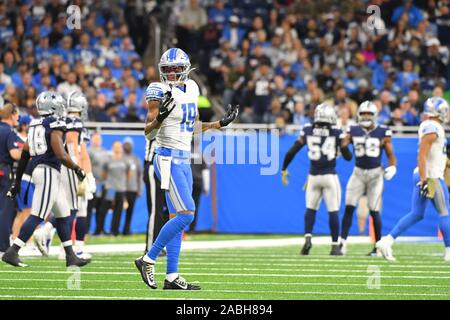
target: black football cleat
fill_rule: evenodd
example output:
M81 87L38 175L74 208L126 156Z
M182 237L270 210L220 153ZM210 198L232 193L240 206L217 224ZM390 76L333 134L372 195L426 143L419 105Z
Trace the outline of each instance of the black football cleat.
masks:
M376 247L374 247L367 255L367 256L376 257L378 256L378 252Z
M142 279L147 286L153 289L157 289L157 284L154 275L155 271L154 264L143 261L143 256L135 260L135 264L141 275Z
M309 255L309 252L312 247L311 237L305 237L305 242L301 250L300 254L303 255Z
M196 285L191 284L186 282L182 277L178 276L175 280L171 282L166 279L164 283L164 285L163 289L166 290L201 290L201 287Z
M91 261L91 259L82 259L78 257L75 255L68 255L70 256L66 256L66 267L81 267L86 265L90 263Z
M18 252L11 247L7 249L7 251L3 254L2 258L2 262L3 261L6 263L16 267L28 267L28 265L24 263L20 260Z
M342 252L339 244L333 244L331 250L330 255L337 256L343 256L343 253Z

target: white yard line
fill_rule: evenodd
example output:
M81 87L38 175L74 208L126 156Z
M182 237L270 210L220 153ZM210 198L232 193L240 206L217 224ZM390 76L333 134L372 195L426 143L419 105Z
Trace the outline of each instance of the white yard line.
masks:
M192 283L210 284L227 285L268 285L311 286L352 286L367 287L367 283L337 283L297 282L232 282L228 281L224 282L216 281L192 281ZM387 284L383 283L381 287L402 287L433 288L450 288L450 285L419 284ZM67 279L43 279L29 278L25 279L9 278L2 278L1 281L9 281L18 282L22 281L49 282L62 282L67 283ZM81 283L129 283L137 284L137 280L92 280L80 279ZM46 289L46 287L41 287L41 289Z
M375 296L379 295L388 296L450 296L450 294L440 293L395 293L361 292L354 292L330 291L326 292L322 291L279 291L275 293L278 295L300 295L309 294L332 295L362 295ZM205 289L198 291L192 291L188 293L194 293L201 294L205 292L218 293L247 293L268 294L272 295L276 292L271 291L261 290L214 290ZM118 288L89 288L87 289L73 290L71 292L84 291L133 291L152 292L147 288L126 289ZM1 288L1 290L33 290L41 290L44 288ZM63 291L71 291L71 290L64 288L55 288L45 288L46 290ZM134 297L138 299L142 297L140 297Z
M294 238L268 239L238 240L203 241L184 241L182 244L182 250L218 249L233 248L247 248L270 247L280 247L294 245L299 245L304 242L304 238L300 237ZM85 251L91 253L118 253L143 252L145 248L145 243L138 243L136 244L112 244L90 245L85 245ZM413 242L426 241L428 242L437 240L437 238L429 237L401 237L397 240L400 242L404 241ZM371 241L369 237L349 237L348 242L350 244L369 244ZM38 256L40 255L38 251L26 247L21 250L20 254L23 256ZM329 237L314 237L314 245L329 245L330 241ZM50 248L50 255L59 255L60 249L57 245Z
M302 264L300 268L253 268L243 267L245 268L221 267L219 266L214 268L215 271L224 270L229 270L236 271L234 270L245 271L251 271L272 272L276 271L283 272L326 272L349 273L367 273L367 266L363 269L357 269L353 268L347 269L328 269L324 270L312 268L310 269L303 268L304 266ZM441 271L429 270L408 270L407 273L428 274L450 274L450 270ZM134 268L126 267L118 267L100 266L96 266L95 269L108 270L129 270ZM209 267L199 267L184 267L183 270L191 270L195 271L210 270L212 269ZM32 266L33 269L55 269L60 270L62 266ZM390 270L386 268L382 271L380 267L380 271L387 273L405 273L405 270Z
M205 276L228 277L234 276L245 277L250 277L248 276L267 278L267 277L294 278L367 278L367 275L353 275L355 274L343 275L317 274L313 275L281 274L268 274L236 273L191 273L187 272L182 275L189 276ZM450 279L450 276L405 276L383 275L383 278L391 278L398 279L396 278L413 279L432 279L436 280L443 279ZM136 276L138 272L110 272L106 271L102 272L90 271L81 271L81 275L131 275ZM60 271L54 270L50 271L40 270L25 270L21 269L20 272L26 274L26 273L35 274L37 272L41 274L73 274L73 272L67 271ZM17 274L18 269L13 270L0 270L0 274L5 273L10 273ZM156 275L165 275L165 273L157 272Z

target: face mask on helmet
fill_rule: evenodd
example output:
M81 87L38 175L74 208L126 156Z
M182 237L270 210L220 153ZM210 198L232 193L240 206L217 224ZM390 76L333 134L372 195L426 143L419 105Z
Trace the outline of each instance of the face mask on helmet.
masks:
M189 70L189 66L187 65L161 65L159 68L160 73L161 77L161 82L168 84L177 85L182 84L187 81Z
M375 124L375 116L373 113L369 112L360 112L358 115L358 121L360 125L366 128L370 127Z

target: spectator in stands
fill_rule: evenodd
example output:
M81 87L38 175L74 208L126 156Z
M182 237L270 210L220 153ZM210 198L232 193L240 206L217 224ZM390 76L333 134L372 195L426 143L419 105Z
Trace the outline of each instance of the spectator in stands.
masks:
M420 9L414 5L412 0L403 0L403 5L397 7L394 11L391 19L394 24L398 22L404 14L405 15L406 15L410 26L415 27L423 20L423 16Z
M377 105L378 108L378 112L377 123L385 125L389 123L391 119L391 110L393 110L393 106L391 94L389 90L384 90L380 93L379 98L379 102Z
M405 59L403 62L403 70L402 72L398 72L396 81L396 85L400 88L400 91L404 94L406 94L409 90L413 82L418 82L419 80L419 75L415 72L414 71L414 67L413 63L411 59Z
M350 108L344 105L345 106L340 107L339 112L339 117L337 121L337 126L343 130L345 132L349 129L351 125L355 124L355 120L352 119L351 116Z
M351 99L355 101L358 105L365 101L369 100L370 101L374 99L374 95L372 93L367 80L363 78L358 80L358 88L357 92L350 96Z
M305 114L305 110L304 103L301 101L299 101L295 103L294 112L292 116L293 120L293 124L304 126L306 124L311 123L311 119Z
M387 55L385 55L382 60L382 64L376 67L373 73L372 78L372 84L374 88L378 91L380 91L384 88L385 82L388 78L389 72L392 66L392 60L391 56Z
M189 4L181 13L179 17L177 29L177 37L179 41L179 47L185 51L190 53L192 52L196 52L199 44L198 44L200 33L201 28L207 24L207 14L205 10L198 4L198 0L189 0ZM196 56L191 56L191 61L194 57Z
M67 76L67 80L61 83L57 86L57 90L58 92L67 96L70 92L75 91L81 91L80 87L77 83L77 77L75 73L73 72L69 72Z
M273 73L269 62L265 60L261 60L258 68L254 75L253 79L249 83L249 88L253 93L253 109L256 123L263 121L263 117L267 110L270 104L272 98L273 78Z
M400 101L400 109L402 113L402 118L405 125L418 125L420 121L420 116L419 118L418 110L416 110L416 108L411 107L408 96L404 96Z
M232 15L229 19L229 23L224 26L221 37L227 41L228 41L231 47L234 48L238 48L239 44L241 44L243 39L245 35L245 30L239 26L240 20L238 16L234 15Z
M279 116L283 116L282 110L282 106L279 99L275 98L274 98L271 103L270 109L266 111L264 115L263 116L263 120L262 122L270 124L271 123L275 123L276 118Z
M396 108L392 113L390 122L388 124L391 128L392 126L395 131L395 127L400 126L405 126L406 124L403 118L402 112L400 108Z

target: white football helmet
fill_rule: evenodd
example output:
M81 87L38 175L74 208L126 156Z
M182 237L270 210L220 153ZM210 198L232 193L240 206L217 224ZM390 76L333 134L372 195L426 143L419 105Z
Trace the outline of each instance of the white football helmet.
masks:
M81 92L77 91L73 91L68 94L67 99L67 111L68 113L75 112L80 113L81 117L85 118L87 115L88 103L86 98Z
M378 116L378 111L377 107L373 102L369 101L365 101L360 104L360 105L358 109L357 116L358 123L363 127L368 128L376 124L377 114Z
M188 74L194 69L191 69L191 64L188 55L182 50L178 48L171 48L162 54L158 67L159 67L160 78L161 82L170 85L181 85L185 83L188 79Z
M449 106L447 102L447 101L442 98L438 97L430 97L425 101L424 106L424 114L425 114L432 117L437 117L444 123L448 121Z
M335 108L331 105L329 104L323 103L317 106L316 106L314 114L314 122L317 123L326 123L332 125L336 124L337 120L337 116Z
M66 101L59 93L51 91L45 91L40 93L36 99L36 107L39 115L42 116L54 115L61 116L65 114Z

